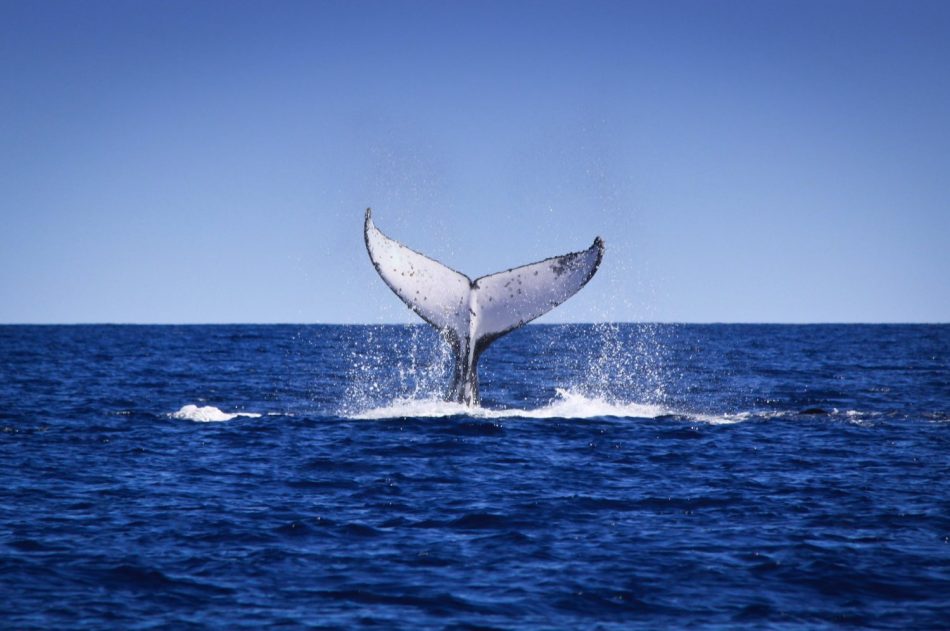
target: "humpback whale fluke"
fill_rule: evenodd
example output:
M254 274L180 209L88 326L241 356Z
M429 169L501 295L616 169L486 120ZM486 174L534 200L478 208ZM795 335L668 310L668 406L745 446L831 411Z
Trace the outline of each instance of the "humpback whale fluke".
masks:
M410 309L438 330L451 345L455 359L454 377L448 399L475 406L479 402L477 366L480 355L496 339L539 317L570 298L592 278L604 254L604 241L598 236L589 248L481 277L474 280L385 236L373 223L371 208L365 213L364 238L371 261L386 284Z

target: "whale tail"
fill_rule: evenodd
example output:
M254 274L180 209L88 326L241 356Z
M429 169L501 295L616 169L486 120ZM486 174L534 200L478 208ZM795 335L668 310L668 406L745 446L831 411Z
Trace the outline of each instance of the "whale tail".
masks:
M364 224L364 238L371 261L384 282L409 308L439 331L451 346L455 359L454 379L447 399L471 405L479 404L477 365L482 353L493 341L548 312L575 294L593 277L603 257L604 243L598 236L588 249L550 258L472 280L468 277L391 239L378 230L373 222L371 209L367 209Z

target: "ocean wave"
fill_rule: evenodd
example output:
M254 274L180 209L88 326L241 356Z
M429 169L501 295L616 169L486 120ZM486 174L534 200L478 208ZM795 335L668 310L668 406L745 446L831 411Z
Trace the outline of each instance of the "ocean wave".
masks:
M176 412L168 414L170 418L200 422L217 422L228 421L238 417L257 418L263 416L258 413L241 412L237 413L227 413L214 406L197 406L189 403Z

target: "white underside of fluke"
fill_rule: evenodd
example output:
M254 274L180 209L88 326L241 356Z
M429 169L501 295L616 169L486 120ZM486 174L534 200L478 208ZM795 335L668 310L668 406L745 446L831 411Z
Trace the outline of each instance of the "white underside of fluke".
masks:
M435 327L449 340L456 355L456 383L449 397L469 404L478 403L476 364L480 353L495 339L544 314L574 295L592 278L603 256L604 245L599 236L587 250L567 254L471 280L466 276L391 239L378 230L373 223L371 210L367 208L364 227L365 241L370 258L383 280L421 318Z

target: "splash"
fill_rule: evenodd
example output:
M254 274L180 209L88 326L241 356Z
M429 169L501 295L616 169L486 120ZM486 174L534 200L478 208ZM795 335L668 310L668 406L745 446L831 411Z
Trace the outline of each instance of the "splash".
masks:
M631 419L651 419L670 417L714 425L737 423L753 417L753 413L714 415L694 414L671 409L657 404L619 403L599 397L590 397L580 392L558 388L554 399L547 404L535 409L469 407L462 404L431 398L417 399L401 398L387 405L348 415L349 418L361 420L382 420L404 418L440 418L458 416L485 419L599 419L608 418Z
M666 388L672 377L669 373L666 360L667 350L659 338L659 330L656 324L646 323L623 325L616 323L601 323L593 325L592 339L595 352L586 358L587 368L582 372L583 380L575 386L590 395L616 402L635 400L659 405L667 402Z
M377 407L385 401L408 400L423 400L441 395L451 376L453 358L450 347L427 325L412 325L405 327L382 326L369 328L359 347L350 353L346 390L340 412L348 417L368 408ZM409 336L397 335L399 330L409 331Z
M350 418L370 420L376 420L396 418L436 418L452 416L463 416L488 419L507 418L528 418L532 419L559 418L579 419L609 417L632 418L656 418L670 413L658 406L634 404L616 404L600 398L590 398L581 393L557 388L555 399L546 405L535 409L469 407L461 403L449 402L433 398L414 399L406 398L397 399L388 405L371 409L355 414Z
M183 406L179 411L167 415L171 418L182 420L188 420L196 422L217 422L228 421L238 417L257 418L261 417L261 414L253 413L226 413L219 409L213 406L203 406L201 407L191 404Z
M538 387L554 387L557 395L550 405L531 410L509 408L499 411L447 403L442 400L451 376L453 359L450 348L430 327L423 325L370 327L350 353L346 392L337 412L348 418L436 417L456 415L542 417L588 418L597 416L648 417L672 413L665 393L669 377L665 362L666 352L655 325L605 323L590 325L565 325L530 327L520 334L534 339L525 346L525 338L520 338L521 348L503 361L505 371L531 379L544 375Z

